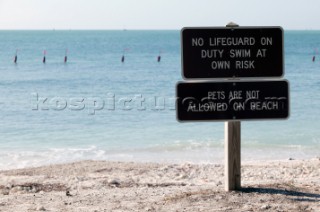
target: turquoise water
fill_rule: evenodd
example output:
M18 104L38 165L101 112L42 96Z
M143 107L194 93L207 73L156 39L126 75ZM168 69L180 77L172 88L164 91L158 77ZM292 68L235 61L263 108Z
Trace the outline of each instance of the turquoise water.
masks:
M176 121L174 107L175 83L181 80L180 31L0 31L0 117L0 169L34 166L88 159L129 161L192 162L217 163L223 161L224 122L191 123L180 123ZM320 31L287 31L285 35L285 79L290 80L291 112L290 120L280 121L258 121L242 122L242 156L245 160L285 159L289 157L298 158L308 158L320 155L320 109L320 57L315 49L320 47ZM46 64L42 64L43 50L47 50ZM68 64L63 63L66 49L68 49ZM18 48L18 63L14 64L13 59ZM126 62L121 63L121 58L124 53ZM156 61L160 52L161 62ZM316 62L311 60L316 54Z

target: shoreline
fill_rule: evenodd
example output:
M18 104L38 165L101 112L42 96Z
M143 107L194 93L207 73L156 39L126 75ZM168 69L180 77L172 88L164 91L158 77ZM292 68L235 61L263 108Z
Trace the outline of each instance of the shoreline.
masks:
M29 168L34 168L44 166L78 162L85 160L107 161L114 162L157 163L170 164L174 163L178 164L182 163L199 164L224 164L224 147L206 148L201 148L178 150L149 151L151 149L139 150L109 151L92 146L86 148L46 149L43 151L17 151L7 152L4 150L0 151L0 158L2 162L0 165L0 171ZM290 149L286 148L257 148L243 147L241 150L241 162L243 163L271 161L285 161L289 159L298 160L308 160L314 158L320 157L318 147L312 149L310 148L294 148Z
M197 211L223 211L227 210L238 211L261 211L269 209L273 211L318 211L320 207L320 157L306 160L297 160L254 162L244 162L241 167L242 175L242 191L230 192L224 192L224 164L160 163L151 163L96 161L89 160L70 163L4 171L0 171L0 211L26 211L30 210L41 211L126 211Z

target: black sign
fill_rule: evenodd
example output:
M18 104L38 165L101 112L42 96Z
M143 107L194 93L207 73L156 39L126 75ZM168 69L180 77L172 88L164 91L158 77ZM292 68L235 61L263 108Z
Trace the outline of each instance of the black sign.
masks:
M238 81L218 82L192 82L188 83L180 82L177 85L177 119L181 121L210 120L232 120L255 119L284 119L289 117L289 89L288 82L284 80L279 81L266 81L242 82Z
M233 28L185 28L181 30L182 46L182 72L184 78L212 78L267 77L279 77L283 75L283 31L281 27L237 27Z

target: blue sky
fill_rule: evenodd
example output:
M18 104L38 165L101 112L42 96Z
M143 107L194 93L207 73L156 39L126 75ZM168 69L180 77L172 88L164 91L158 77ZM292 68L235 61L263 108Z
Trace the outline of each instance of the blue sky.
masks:
M186 26L222 26L232 21L244 26L281 26L285 29L320 29L320 0L269 0L265 1L253 0L0 0L0 29L125 29L180 29Z

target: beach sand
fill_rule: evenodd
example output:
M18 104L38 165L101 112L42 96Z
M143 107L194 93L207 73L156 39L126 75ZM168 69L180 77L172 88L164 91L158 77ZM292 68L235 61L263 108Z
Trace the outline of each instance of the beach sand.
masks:
M224 192L224 166L220 164L165 164L95 161L84 161L67 164L56 165L5 171L0 171L0 211L86 211L217 211L320 211L320 157L308 160L298 160L255 162L246 162L242 164L242 191Z

